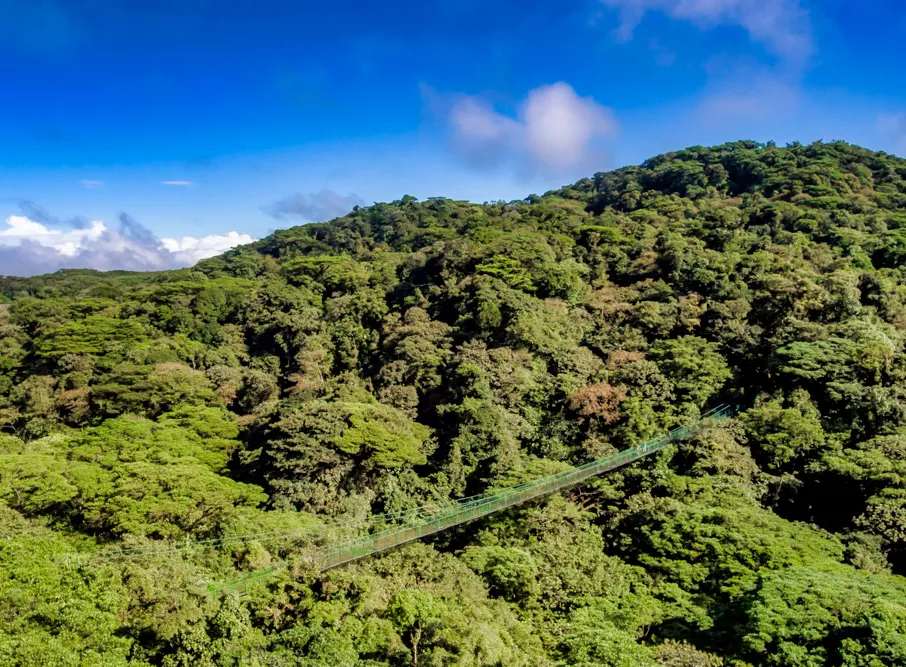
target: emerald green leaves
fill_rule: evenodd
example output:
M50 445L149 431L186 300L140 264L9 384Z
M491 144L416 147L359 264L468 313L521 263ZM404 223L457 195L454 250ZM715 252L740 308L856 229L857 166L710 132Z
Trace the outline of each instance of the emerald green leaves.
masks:
M832 665L862 667L903 663L903 577L906 572L906 268L906 162L843 143L787 146L742 142L677 151L525 200L479 204L440 198L375 204L333 221L288 229L185 270L150 274L70 271L30 279L0 278L0 664L400 667L404 665L482 667ZM741 403L740 416L594 481L328 573L315 573L310 552L365 529L369 519L531 481L656 437L719 402ZM277 575L251 585L249 597L207 597L206 585L279 564Z
M382 470L425 464L431 430L413 421L397 409L376 402L328 401L311 401L277 421L267 432L266 441L261 451L262 474L272 490L278 505L292 504L308 509L335 507L345 493L365 493Z

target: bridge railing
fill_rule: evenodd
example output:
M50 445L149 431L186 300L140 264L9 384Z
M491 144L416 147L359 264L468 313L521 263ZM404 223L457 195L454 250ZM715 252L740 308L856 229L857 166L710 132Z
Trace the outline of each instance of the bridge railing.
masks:
M406 523L391 526L335 545L321 552L315 559L319 569L326 570L400 545L494 513L513 506L578 484L588 479L645 457L695 433L708 421L732 416L738 408L734 405L722 405L704 414L693 424L679 427L658 438L574 468L513 487L496 493L469 498L452 505L410 514ZM270 575L282 566L277 565L256 571L238 579L210 586L209 591L215 595L220 591L231 590L246 593L251 584Z

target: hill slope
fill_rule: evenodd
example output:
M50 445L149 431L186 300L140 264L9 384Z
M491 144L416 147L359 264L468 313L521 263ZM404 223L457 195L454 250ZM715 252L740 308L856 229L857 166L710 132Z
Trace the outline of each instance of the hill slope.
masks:
M0 596L0 664L301 665L893 665L906 663L906 379L902 351L906 325L906 161L841 143L780 147L739 142L666 154L526 201L478 205L443 199L376 204L330 222L288 229L185 270L153 274L71 271L30 279L0 279ZM308 546L339 534L337 526L292 539L273 536L509 486L621 449L672 428L725 398L746 406L737 419L650 459L569 492L324 575L311 574L300 557ZM287 558L296 564L243 599L205 597L203 584Z

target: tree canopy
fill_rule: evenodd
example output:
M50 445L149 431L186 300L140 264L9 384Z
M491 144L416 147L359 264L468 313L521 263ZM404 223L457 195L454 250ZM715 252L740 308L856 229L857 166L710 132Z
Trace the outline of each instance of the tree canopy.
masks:
M157 273L65 271L32 278L0 278L0 665L517 666L873 666L906 664L906 160L839 142L785 146L742 141L669 153L525 200L478 204L439 198L374 204L328 222L289 228L186 269ZM338 569L317 573L306 557L379 516L511 486L612 453L684 424L724 400L741 404L740 414L656 455L583 485ZM208 596L205 585L283 563L244 595Z

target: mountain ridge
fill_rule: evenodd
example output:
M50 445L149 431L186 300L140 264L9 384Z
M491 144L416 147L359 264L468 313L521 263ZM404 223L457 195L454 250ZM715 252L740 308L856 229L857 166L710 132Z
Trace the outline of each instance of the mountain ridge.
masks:
M67 271L29 278L0 278L0 573L0 664L215 665L524 665L731 666L894 665L906 662L906 289L906 160L839 142L781 147L744 141L675 151L520 201L477 203L407 197L362 208L328 222L293 227L185 269L154 273ZM304 556L374 517L512 486L608 455L683 424L725 399L742 399L740 415L604 478L328 573L313 573ZM230 594L211 601L204 586L279 563L289 566L239 600Z

